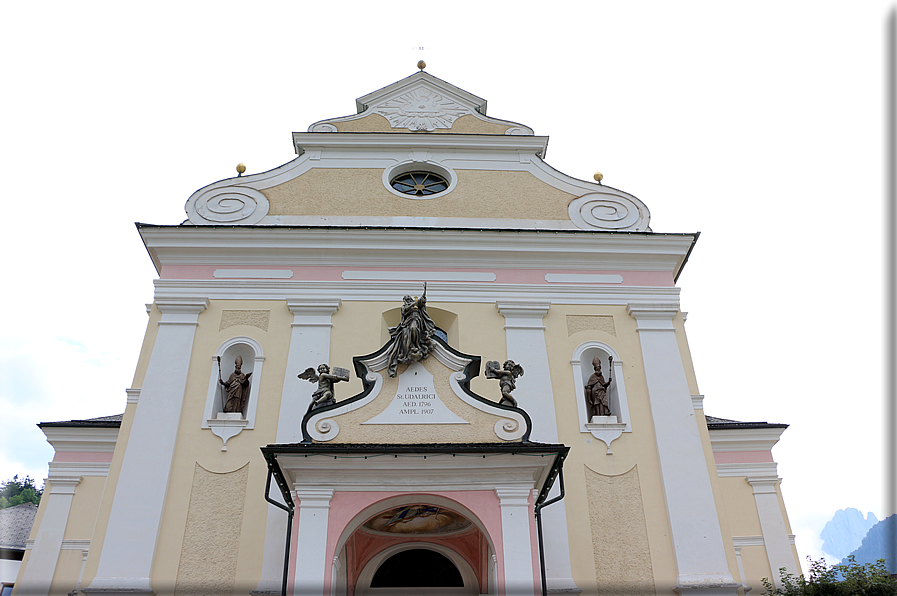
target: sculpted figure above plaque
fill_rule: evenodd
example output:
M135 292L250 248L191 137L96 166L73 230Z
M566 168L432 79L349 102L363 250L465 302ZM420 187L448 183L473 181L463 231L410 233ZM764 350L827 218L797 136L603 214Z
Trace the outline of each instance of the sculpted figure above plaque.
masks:
M499 365L498 361L487 361L485 368L485 374L486 378L495 379L499 380L500 388L502 397L499 404L509 405L515 407L518 405L516 399L510 394L516 387L516 378L524 375L524 368L512 360L506 360L503 365Z
M594 372L590 377L585 387L585 395L587 406L589 410L589 420L596 416L611 416L611 412L608 404L607 393L607 388L611 383L612 379L608 378L606 382L602 373L600 358L596 356L592 361ZM613 356L609 357L610 366L612 366Z
M348 369L334 367L332 375L330 367L326 364L318 365L317 374L313 368L309 367L297 377L313 383L318 383L318 389L313 392L311 402L309 405L308 411L337 403L334 396L334 384L338 382L348 381L350 373Z
M219 382L224 388L227 394L226 402L223 405L223 412L228 413L243 413L249 393L249 381L252 373L244 374L241 369L243 363L242 358L239 354L235 360L235 367L234 372L230 375L228 380L224 381L221 377L221 359L219 355L217 358L219 369Z
M431 343L436 327L426 310L426 283L424 283L424 291L420 298L415 299L408 295L404 297L401 309L401 321L396 327L390 328L389 332L394 341L388 352L387 368L389 376L394 378L397 374L398 365L419 361L428 357L431 349Z

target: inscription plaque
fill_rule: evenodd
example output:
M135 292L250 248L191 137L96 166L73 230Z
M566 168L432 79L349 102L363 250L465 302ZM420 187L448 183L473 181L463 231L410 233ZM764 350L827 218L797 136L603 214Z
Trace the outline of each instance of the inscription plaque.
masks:
M396 392L389 406L382 412L362 424L469 424L449 409L440 398L435 389L432 374L419 362L412 362L398 377L398 384Z

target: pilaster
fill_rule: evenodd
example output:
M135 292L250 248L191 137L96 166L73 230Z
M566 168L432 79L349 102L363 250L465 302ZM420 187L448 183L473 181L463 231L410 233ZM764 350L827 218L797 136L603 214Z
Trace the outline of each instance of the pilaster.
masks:
M338 311L341 302L338 298L322 299L287 300L286 305L295 317L291 326L291 337L276 436L276 443L302 442L300 423L308 406L308 400L302 400L301 395L311 395L308 383L297 378L297 374L309 367L315 368L322 363L329 362L332 316ZM283 563L286 534L287 512L269 504L268 510L261 579L253 594L281 594ZM272 490L271 498L282 501L278 491Z
M18 587L20 593L37 596L48 595L51 586L63 541L65 529L69 516L76 486L80 483L83 476L64 471L54 472L52 469L46 481L51 484L51 490L42 498L45 503L43 516L34 540L28 563Z
M95 579L82 591L86 593L100 593L118 596L155 593L150 585L150 576L163 513L179 422L189 369L195 333L199 316L208 306L208 298L180 298L156 299L156 305L162 315L145 377L125 452Z
M295 575L294 596L302 596L324 594L326 565L326 545L330 502L334 493L333 489L321 488L296 487L294 491L298 510L298 532L296 552L294 556L295 566Z
M532 544L530 530L530 519L533 514L529 501L531 487L504 486L494 488L500 502L503 554L505 595L510 596L532 596L538 587L534 585L534 576Z
M753 474L746 477L747 482L751 485L759 517L764 544L769 564L773 574L773 582L776 588L783 588L778 570L784 567L790 573L800 573L800 569L796 565L789 537L775 487L782 480L774 474Z
M678 346L673 319L678 312L678 304L673 302L629 303L628 313L636 319L644 365L650 406L653 420L663 488L678 571L676 590L679 594L698 593L709 596L734 595L739 584L730 575L710 478L697 425L695 410Z
M550 310L550 302L497 301L496 306L505 319L507 357L524 367L526 376L514 393L521 408L529 413L534 422L530 437L532 441L555 444L559 441L553 390L549 369L548 351L544 333L543 318ZM549 591L577 593L581 591L572 579L565 505L563 501L542 510L543 536L546 570L546 583ZM560 495L557 483L550 492L549 499Z

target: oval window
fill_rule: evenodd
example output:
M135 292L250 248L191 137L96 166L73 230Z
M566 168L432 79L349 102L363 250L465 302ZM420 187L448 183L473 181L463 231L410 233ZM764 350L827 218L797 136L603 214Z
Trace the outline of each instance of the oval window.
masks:
M416 171L403 173L397 176L390 183L393 188L401 193L414 196L428 196L445 191L449 186L448 181L441 176L432 172Z

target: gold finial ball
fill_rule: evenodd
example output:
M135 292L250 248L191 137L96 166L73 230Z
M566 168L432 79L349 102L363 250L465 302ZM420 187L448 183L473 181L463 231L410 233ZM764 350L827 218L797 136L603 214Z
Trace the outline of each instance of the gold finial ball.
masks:
M424 70L426 67L426 62L423 60L419 60L417 64L417 66L420 70Z
M595 172L593 177L597 182L601 183L603 179L603 174L600 172Z
M242 174L246 172L246 167L244 163L239 163L236 167L236 172L237 170L238 174Z

